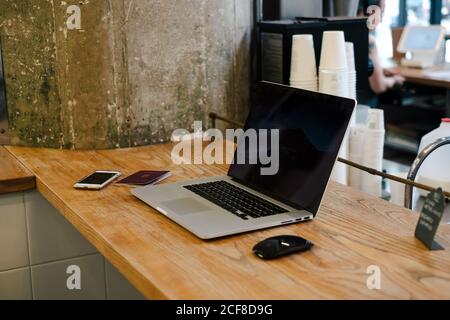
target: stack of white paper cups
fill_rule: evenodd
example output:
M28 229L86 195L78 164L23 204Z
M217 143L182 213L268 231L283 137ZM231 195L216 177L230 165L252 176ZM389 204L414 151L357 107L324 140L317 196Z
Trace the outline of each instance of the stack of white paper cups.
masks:
M368 126L366 132L363 151L362 164L365 166L381 171L382 169L385 136L384 115L383 110L375 109L371 109L369 112ZM382 193L382 181L381 177L376 176L363 172L361 175L361 190L377 197L381 197Z
M319 72L319 91L326 94L344 97L348 97L349 90L348 87L348 70L346 49L344 32L340 31L327 31L323 33L321 57ZM342 184L348 185L348 167L340 162L335 164L331 179ZM348 160L349 141L349 137L347 133L343 140L341 148L338 156Z
M350 127L349 140L349 160L356 163L361 164L363 159L363 153L365 142L366 126L359 124L357 124ZM362 171L356 168L349 167L349 186L353 187L360 190L361 188L361 175Z
M362 105L358 105L355 109L354 116L353 114L354 123L352 123L349 129L349 160L356 163L361 164L363 159L363 155L365 143L365 139L367 126L370 107ZM349 185L357 189L361 189L361 175L362 171L353 167L349 167Z
M293 87L313 91L317 91L318 87L317 78L317 67L313 40L313 36L309 34L305 34L301 35L294 35L292 43L291 69L290 84Z
M340 31L327 31L323 33L320 69L319 72L319 88L320 92L337 96L348 97L348 71L345 40L344 32Z
M355 61L354 44L350 42L346 42L346 54L347 58L348 74L348 88L349 90L348 97L352 99L357 99L357 77Z

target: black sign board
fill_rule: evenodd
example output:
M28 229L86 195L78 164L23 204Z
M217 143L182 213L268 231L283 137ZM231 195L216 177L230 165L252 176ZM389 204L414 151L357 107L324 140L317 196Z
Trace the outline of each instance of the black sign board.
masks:
M434 239L444 213L445 207L445 197L441 188L440 188L430 193L427 197L418 222L415 233L416 238L417 238L426 245L428 249L433 250L443 250L444 248L439 245Z

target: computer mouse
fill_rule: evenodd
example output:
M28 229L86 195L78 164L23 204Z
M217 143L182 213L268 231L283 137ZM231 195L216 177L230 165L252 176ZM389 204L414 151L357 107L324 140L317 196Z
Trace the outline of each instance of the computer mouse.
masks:
M313 243L307 240L300 237L287 235L285 236L278 236L266 239L254 246L253 251L259 258L267 260L274 259L298 252L306 251L310 249L313 245Z

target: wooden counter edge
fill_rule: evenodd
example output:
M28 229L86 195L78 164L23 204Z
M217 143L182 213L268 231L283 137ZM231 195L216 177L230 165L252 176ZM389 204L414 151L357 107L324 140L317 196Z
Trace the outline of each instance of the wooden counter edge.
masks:
M5 194L25 191L32 190L36 188L36 179L34 175L12 154L3 146L0 146L0 195ZM8 174L4 173L8 170Z

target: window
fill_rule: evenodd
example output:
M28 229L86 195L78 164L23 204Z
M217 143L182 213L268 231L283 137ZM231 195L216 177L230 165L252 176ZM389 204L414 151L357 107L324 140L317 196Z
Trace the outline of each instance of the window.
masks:
M450 0L443 0L442 11L441 9L442 15L442 25L445 26L449 34L450 34Z
M450 40L449 38L446 42L446 62L449 63L450 63Z
M381 58L384 59L392 58L393 54L392 32L391 28L399 24L398 20L400 13L400 0L387 0L386 3L385 14L384 12L383 20L377 28L375 34L377 41L377 47Z
M442 20L441 24L447 29L447 34L446 49L446 60L449 64L450 62L450 0L443 0L441 12L442 14Z
M431 1L427 0L407 0L406 4L407 16L407 20L408 24L412 24L429 25L431 18Z

